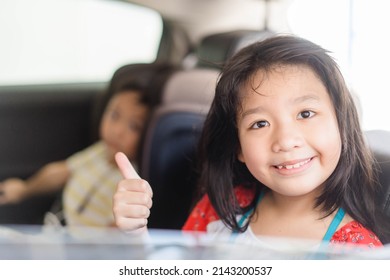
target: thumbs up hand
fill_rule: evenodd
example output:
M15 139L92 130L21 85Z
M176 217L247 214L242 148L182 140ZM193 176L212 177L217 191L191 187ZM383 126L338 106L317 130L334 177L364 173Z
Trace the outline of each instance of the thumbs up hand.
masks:
M122 230L136 233L141 232L145 232L147 229L147 220L150 214L150 209L152 206L152 190L148 182L140 178L128 159L124 153L116 153L115 158L116 162L124 178L118 184L118 186L113 198L113 211L116 225Z

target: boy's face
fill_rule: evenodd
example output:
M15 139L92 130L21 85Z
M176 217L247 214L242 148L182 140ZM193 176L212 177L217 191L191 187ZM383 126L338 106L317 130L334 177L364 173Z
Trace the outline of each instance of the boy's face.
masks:
M100 127L100 132L101 138L105 143L107 147L109 161L114 162L114 154L120 151L126 154L130 160L136 160L140 139L149 113L149 109L146 105L139 103L139 92L130 90L118 93L114 95L108 104L104 113Z
M326 89L321 81L310 68L303 66L280 66L265 73L261 71L255 74L253 81L245 87L243 94L242 110L238 115L238 128L241 150L238 156L239 160L245 163L253 175L261 182L277 193L287 196L300 196L311 193L324 183L336 168L341 154L341 142L336 115L332 102Z

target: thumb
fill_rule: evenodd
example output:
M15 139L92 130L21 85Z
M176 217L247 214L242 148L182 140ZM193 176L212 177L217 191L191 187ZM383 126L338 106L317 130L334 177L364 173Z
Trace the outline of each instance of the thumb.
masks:
M118 166L121 172L123 177L126 179L140 179L140 177L133 167L132 165L125 154L121 152L119 152L115 154L115 159Z

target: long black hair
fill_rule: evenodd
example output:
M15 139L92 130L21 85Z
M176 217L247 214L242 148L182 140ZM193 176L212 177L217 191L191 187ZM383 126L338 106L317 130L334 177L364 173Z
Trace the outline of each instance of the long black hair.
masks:
M240 231L246 230L249 222L240 228L236 220L236 215L246 210L240 208L234 193L234 187L238 184L251 187L255 186L258 195L264 186L252 176L244 164L239 162L237 158L237 153L240 149L237 124L237 115L241 106L242 90L258 70L267 71L276 65L304 65L313 70L325 86L333 104L336 114L342 145L341 157L335 170L326 181L326 186L316 201L316 207L321 207L326 217L341 207L354 219L377 234L383 242L388 242L388 226L385 226L385 219L379 219L383 216L380 208L376 205L375 200L378 185L374 159L367 145L359 122L358 113L351 95L336 62L323 48L307 40L295 36L283 35L270 38L253 44L243 49L228 61L222 71L217 84L215 96L205 123L200 142L200 157L201 167L200 186L209 196L211 203L222 220L229 228ZM253 202L249 207L255 206Z

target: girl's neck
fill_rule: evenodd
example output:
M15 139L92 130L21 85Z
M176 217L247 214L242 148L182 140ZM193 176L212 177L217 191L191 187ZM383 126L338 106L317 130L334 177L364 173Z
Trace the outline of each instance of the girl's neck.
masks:
M308 194L300 196L287 196L276 193L271 191L266 194L264 199L267 204L267 208L273 209L273 211L278 212L282 215L288 215L286 216L295 215L299 215L299 216L307 214L313 214L313 212L320 212L315 210L315 205L316 199L320 192L317 190Z
M327 229L335 213L323 219L324 213L319 209L322 207L314 207L316 199L320 192L320 188L312 193L303 196L289 197L278 194L271 191L266 193L264 197L257 206L255 214L251 221L250 226L255 235L273 236L312 239L321 240Z

